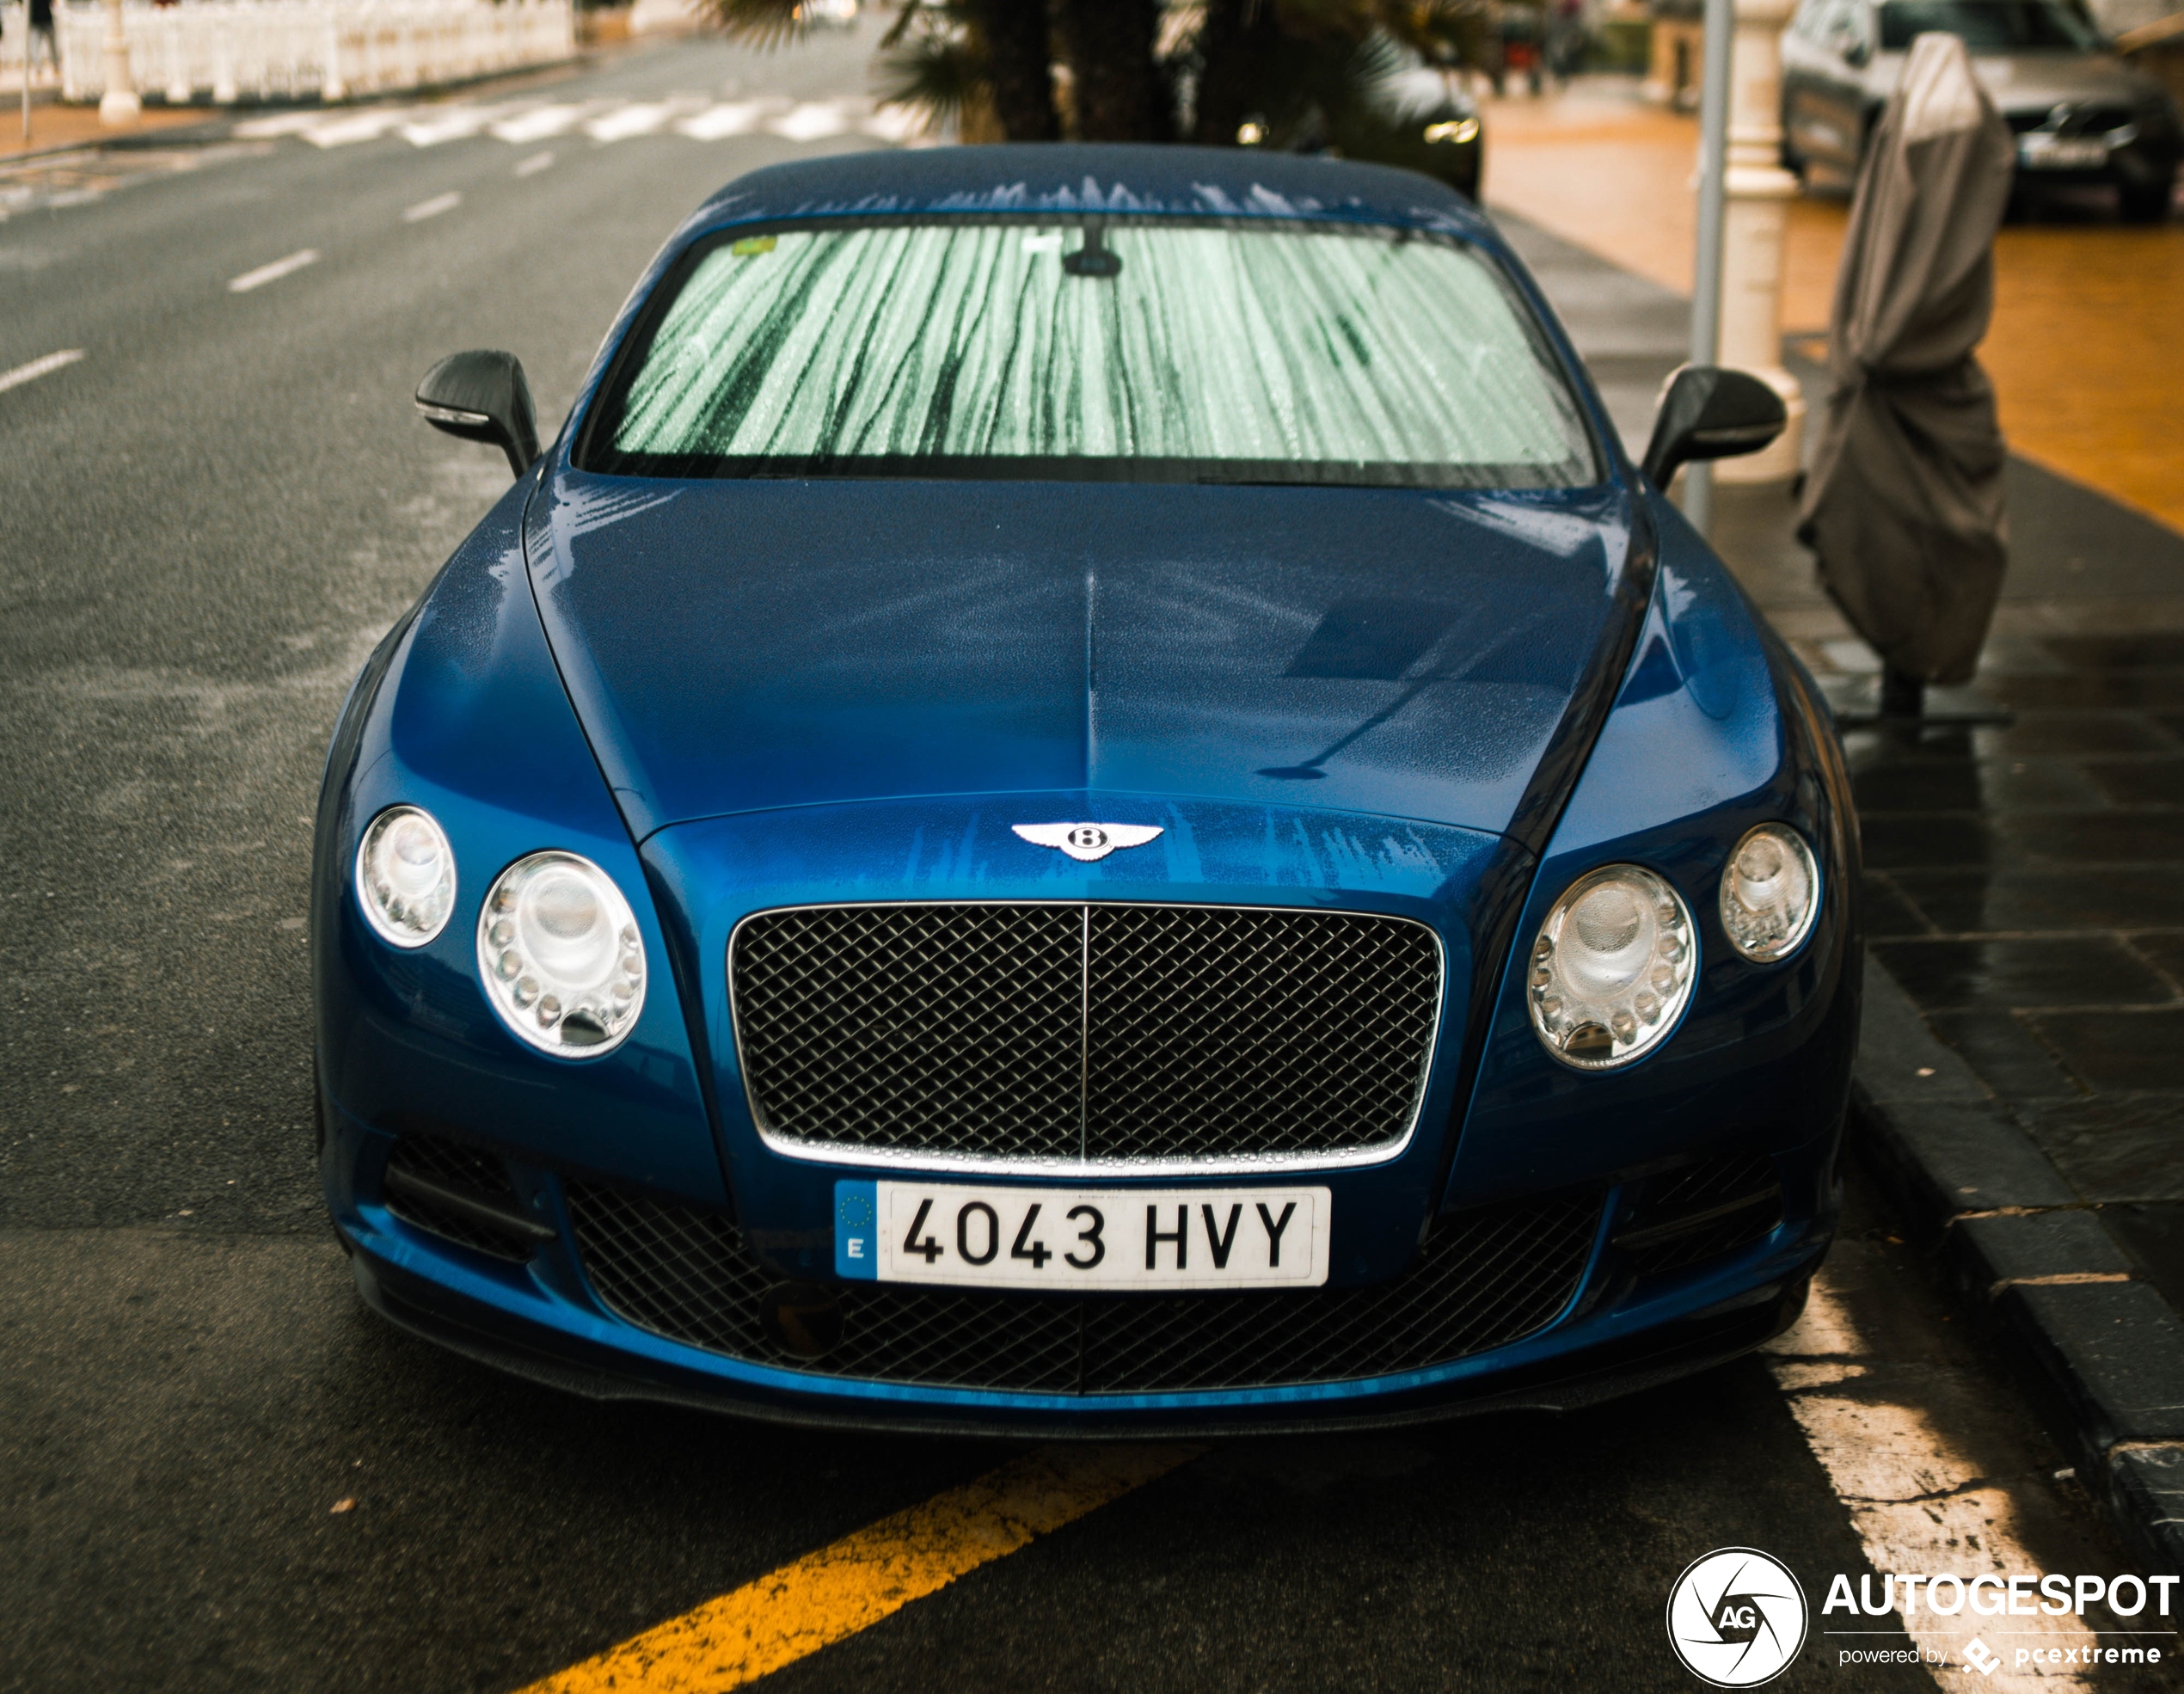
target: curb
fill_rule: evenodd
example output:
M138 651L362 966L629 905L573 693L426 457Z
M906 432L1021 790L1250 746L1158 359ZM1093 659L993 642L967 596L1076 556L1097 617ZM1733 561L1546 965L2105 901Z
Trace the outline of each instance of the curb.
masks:
M2184 1571L2184 1320L2134 1267L2100 1221L2099 1207L2080 1197L1960 1057L1932 1034L1913 1002L1881 965L1868 958L1851 1107L1851 1142L1921 1239L1939 1247L1941 1261L1960 1304L1988 1337L2133 1554L2158 1573Z

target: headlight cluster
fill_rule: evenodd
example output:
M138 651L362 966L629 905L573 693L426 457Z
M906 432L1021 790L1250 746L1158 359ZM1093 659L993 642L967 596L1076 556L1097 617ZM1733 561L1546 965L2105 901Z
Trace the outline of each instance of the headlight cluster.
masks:
M355 887L359 906L374 931L392 944L407 949L424 946L440 933L452 911L457 873L452 850L444 832L429 814L414 807L397 806L383 812L369 825L359 847L355 867Z
M478 929L478 962L488 997L514 1034L543 1052L588 1057L620 1041L634 1024L643 1003L647 973L643 947L632 911L610 878L592 862L567 852L549 851L530 855L510 867L495 882L484 902Z
M539 1050L569 1057L595 1057L617 1046L633 1028L643 1005L647 975L645 951L633 911L610 877L592 862L565 851L543 851L518 860L498 877L482 903L477 934L477 967L488 999L512 1033ZM452 912L456 885L455 854L444 831L427 812L399 805L380 813L366 829L355 859L355 887L359 907L374 932L398 948L424 947L442 931Z
M1562 1062L1583 1070L1610 1070L1633 1062L1666 1039L1678 1023L1697 975L1698 942L1690 911L1673 887L1661 875L1639 866L1621 863L1591 871L1574 882L1553 905L1536 939L1527 967L1527 1000L1534 1028L1543 1044ZM1819 878L1813 856L1800 833L1783 824L1755 826L1739 841L1721 874L1718 901L1724 931L1735 951L1756 963L1776 963L1794 954L1811 936L1819 908Z
M1755 962L1774 962L1797 950L1809 935L1818 912L1819 875L1812 853L1800 835L1782 825L1769 824L1753 828L1739 843L1724 870L1720 887L1720 911L1725 932L1735 949Z
M1552 1053L1577 1069L1604 1070L1630 1062L1658 1043L1672 1030L1691 991L1696 948L1690 913L1671 885L1653 872L1632 865L1615 865L1589 873L1573 884L1550 910L1535 942L1529 966L1528 999L1534 1027Z

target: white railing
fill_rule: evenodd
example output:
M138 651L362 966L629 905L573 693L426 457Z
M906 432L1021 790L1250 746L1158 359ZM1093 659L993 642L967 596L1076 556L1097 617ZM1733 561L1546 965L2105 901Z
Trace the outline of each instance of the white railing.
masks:
M168 103L230 103L244 99L340 101L361 95L446 83L569 58L575 52L574 20L569 0L189 0L169 7L126 3L123 9L132 77L139 93L161 93ZM103 91L104 8L93 3L55 6L62 69L62 98L73 101L96 101Z

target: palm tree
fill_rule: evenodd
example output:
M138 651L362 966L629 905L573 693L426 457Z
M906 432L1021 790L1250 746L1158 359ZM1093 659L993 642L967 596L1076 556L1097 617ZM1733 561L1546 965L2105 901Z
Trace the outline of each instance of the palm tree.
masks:
M1415 138L1397 137L1375 109L1374 91L1410 49L1436 64L1477 63L1488 0L902 0L902 12L884 37L877 80L881 102L919 112L931 133L951 129L960 139L1159 141L1186 138L1207 145L1242 141L1334 147L1360 157L1388 157ZM732 38L770 47L800 38L807 28L800 0L699 0L707 15ZM1058 88L1052 65L1058 51L1064 75Z

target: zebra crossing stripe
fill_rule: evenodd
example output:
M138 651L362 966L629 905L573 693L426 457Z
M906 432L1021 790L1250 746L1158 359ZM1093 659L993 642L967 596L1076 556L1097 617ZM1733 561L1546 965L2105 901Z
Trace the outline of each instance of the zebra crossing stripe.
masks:
M491 125L488 132L496 138L512 144L525 144L561 134L597 107L592 101L575 103L554 103L538 107Z
M710 141L752 133L758 131L770 113L788 107L788 101L749 101L720 103L675 124L676 132L696 140Z
M875 110L866 100L852 98L797 101L777 96L718 101L690 94L647 101L563 101L424 106L286 114L237 124L232 132L237 138L264 139L295 137L322 150L382 139L392 132L420 150L486 135L506 144L523 145L574 132L604 144L669 132L701 143L765 133L801 144L856 133L899 143L911 140L918 126L914 115L893 109Z
M491 107L452 108L429 120L402 125L400 129L401 135L415 147L423 148L469 137L512 109L506 105Z
M679 114L676 106L670 102L646 102L627 106L584 124L584 132L595 140L604 142L617 141L655 132Z

